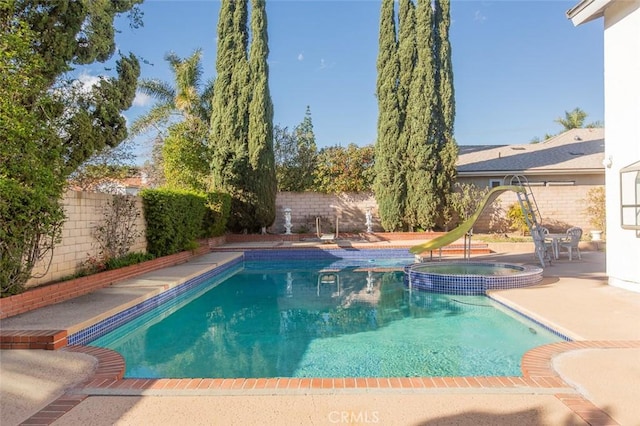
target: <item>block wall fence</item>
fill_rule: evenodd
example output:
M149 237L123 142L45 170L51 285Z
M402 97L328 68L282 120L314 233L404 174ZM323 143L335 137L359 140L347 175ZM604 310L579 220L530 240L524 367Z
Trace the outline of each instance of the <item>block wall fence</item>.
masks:
M338 219L340 232L366 232L366 209L372 209L373 232L383 232L379 219L377 201L372 193L354 193L334 194L281 192L276 195L276 221L267 231L273 234L283 234L285 230L284 208L291 208L292 233L316 232L316 216L321 218L321 232L330 233L335 231L336 216ZM99 249L92 234L94 226L104 220L103 209L112 199L111 194L70 191L64 194L63 205L67 219L62 228L62 241L55 247L48 272L41 277L32 279L27 284L27 288L56 280L74 274L90 256L97 256ZM543 220L543 224L553 231L563 231L572 226L578 226L584 229L586 234L592 228L589 223L589 218L585 211L587 194L590 189L599 185L580 185L576 186L551 186L531 187ZM499 208L496 210L486 209L474 228L475 233L498 232L506 232L504 216L510 205L517 202L515 193L504 193L498 199ZM144 218L141 214L137 222L137 229L142 232L130 251L144 251L146 247ZM137 205L142 213L142 199L136 196ZM38 265L35 272L41 272L45 269L43 265Z
M62 228L62 241L54 248L52 257L48 257L34 268L34 272L42 276L27 281L27 287L31 287L72 275L81 268L83 263L92 256L98 256L99 248L93 235L93 228L104 221L104 209L112 199L113 195L104 193L73 191L67 191L63 197L62 202L66 216L66 220ZM146 250L145 223L142 213L142 201L141 197L135 197L137 207L141 214L136 223L136 228L140 233L130 251L138 252ZM44 272L49 261L51 262L48 271Z
M268 229L272 233L285 233L284 208L291 208L292 232L315 232L315 217L322 217L322 233L334 232L336 216L338 217L339 231L366 231L366 210L371 209L373 216L373 232L383 232L379 219L377 203L373 194L358 193L332 194L281 192L277 195L276 208L276 219L273 226ZM532 186L531 190L535 198L544 225L552 231L561 232L572 226L582 227L586 235L593 228L590 224L590 219L586 211L587 205L586 200L589 190L603 185L568 185L564 186ZM476 223L473 230L477 233L507 232L506 213L511 205L518 202L516 194L511 192L505 192L497 200L495 209L487 208Z

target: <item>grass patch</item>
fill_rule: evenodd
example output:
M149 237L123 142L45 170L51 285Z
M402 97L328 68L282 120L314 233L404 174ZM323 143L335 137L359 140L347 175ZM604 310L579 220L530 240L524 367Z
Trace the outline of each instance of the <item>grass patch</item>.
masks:
M533 242L532 236L526 236L503 234L474 234L473 239L489 243L524 243L528 242L529 243Z

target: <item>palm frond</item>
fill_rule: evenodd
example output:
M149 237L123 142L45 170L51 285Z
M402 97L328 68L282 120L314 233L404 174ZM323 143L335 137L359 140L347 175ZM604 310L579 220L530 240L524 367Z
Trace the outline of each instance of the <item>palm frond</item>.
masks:
M145 133L154 128L159 129L162 127L166 126L175 110L173 105L163 104L156 104L147 113L139 117L133 122L129 128L129 134L131 137L135 137Z
M175 88L169 83L156 79L141 79L138 83L138 90L143 93L152 97L162 103L173 103L176 94Z

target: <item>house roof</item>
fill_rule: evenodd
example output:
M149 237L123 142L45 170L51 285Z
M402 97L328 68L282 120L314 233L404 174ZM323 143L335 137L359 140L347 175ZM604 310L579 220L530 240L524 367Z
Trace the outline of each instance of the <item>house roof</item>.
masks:
M614 0L582 0L566 12L566 16L572 21L575 26L585 23L603 16L605 10Z
M460 146L457 164L458 175L479 175L525 173L529 174L604 173L604 167L602 163L604 151L604 128L582 128L570 130L536 144Z

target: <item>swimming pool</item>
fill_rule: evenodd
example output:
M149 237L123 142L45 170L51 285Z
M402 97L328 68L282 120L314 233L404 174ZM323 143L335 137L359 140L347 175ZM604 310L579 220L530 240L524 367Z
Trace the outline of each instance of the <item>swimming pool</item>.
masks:
M371 377L520 375L520 358L530 348L564 339L484 296L450 296L407 289L403 283L403 267L411 259L405 258L380 260L362 259L247 261L211 278L181 295L94 341L90 345L113 349L122 354L127 366L125 376L131 378L240 377Z

